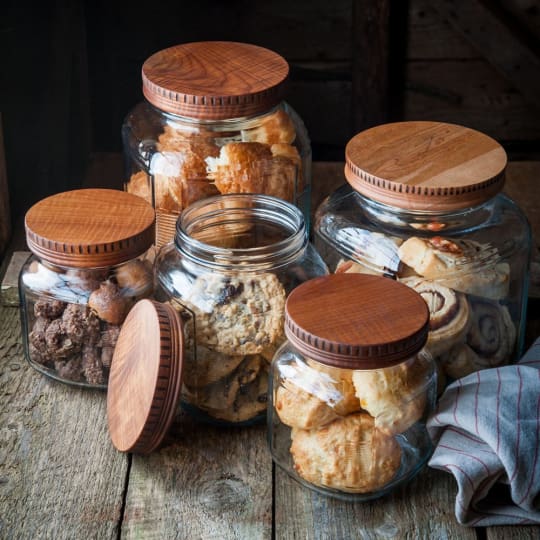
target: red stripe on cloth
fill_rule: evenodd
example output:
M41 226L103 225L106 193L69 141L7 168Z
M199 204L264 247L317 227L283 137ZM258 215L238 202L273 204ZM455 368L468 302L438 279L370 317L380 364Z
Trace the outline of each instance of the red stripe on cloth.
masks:
M499 424L500 414L499 410L500 408L501 383L500 369L497 369L496 372L497 374L498 384L496 396L496 408L497 412L496 417L496 436L497 440L496 447L496 452L499 456L500 442L500 428Z
M476 456L470 453L463 451L463 450L446 445L442 444L439 444L439 447L449 450L468 457L479 462L484 468L489 476L493 473L492 472L486 463Z
M460 471L462 474L468 481L474 493L475 488L474 484L471 478L466 471L459 466L453 463L448 463L442 466L450 472L449 468L454 468Z
M476 374L477 382L475 394L475 408L474 412L475 422L475 431L477 435L481 435L479 434L478 425L478 395L481 381L480 380L480 371L477 371Z
M457 382L458 386L456 395L454 403L453 413L454 421L456 425L460 425L457 419L457 411L459 399L460 392L462 386L461 379L459 379L455 382Z
M540 394L537 401L536 416L536 430L535 443L534 458L531 470L532 472L526 492L522 498L516 503L520 505L529 497L535 478L538 459L539 450L540 428ZM539 370L538 375L540 381L540 372Z
M509 479L509 481L511 484L517 475L518 471L518 460L520 443L520 439L521 429L518 427L515 447L514 454L515 458L514 465L514 471ZM520 419L520 407L522 392L523 383L519 366L518 366L516 371L519 378L519 386L517 398L517 411L516 426L520 426L519 425Z

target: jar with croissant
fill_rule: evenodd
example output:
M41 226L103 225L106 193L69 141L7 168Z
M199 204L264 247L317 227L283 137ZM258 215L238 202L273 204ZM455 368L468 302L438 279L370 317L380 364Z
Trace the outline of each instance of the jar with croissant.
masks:
M511 363L518 359L523 348L531 239L530 227L524 213L503 191L507 156L501 145L487 135L463 126L438 122L419 121L393 123L378 126L357 134L346 146L345 183L320 204L315 217L315 243L333 273L364 273L385 276L408 285L423 297L430 309L430 326L427 348L436 359L441 375L439 387L444 388L443 375L447 382L479 370Z
M126 116L122 129L123 146L126 159L125 189L145 199L155 206L156 214L156 244L159 248L174 238L176 221L181 211L195 201L214 195L234 193L256 193L274 196L294 204L302 210L306 224L309 230L310 209L311 146L306 129L300 117L283 98L289 71L288 61L275 52L253 44L219 41L205 41L180 44L157 52L148 58L142 66L142 81L145 100L136 105Z

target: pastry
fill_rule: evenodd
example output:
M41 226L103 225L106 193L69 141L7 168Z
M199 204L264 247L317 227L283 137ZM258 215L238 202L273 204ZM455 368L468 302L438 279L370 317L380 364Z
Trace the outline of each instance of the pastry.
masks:
M492 367L511 362L516 338L516 328L511 318L508 308L496 302L479 298L470 297L472 312L472 323L466 339L468 345L477 355L476 363L483 367Z
M283 329L285 298L285 291L279 280L274 274L268 273L237 276L239 277L208 273L198 277L191 286L183 298L183 303L194 312L196 317L197 343L213 350L232 355L257 354L272 346L276 348L284 339Z
M426 346L433 356L439 356L457 343L464 342L471 321L469 304L464 293L457 292L434 281L414 277L401 280L421 295L428 306L430 315L428 340Z
M133 174L130 178L126 185L126 191L142 198L151 204L152 204L152 191L149 178L145 171L140 171Z
M385 434L375 427L373 418L364 413L356 413L338 419L319 429L310 430L292 429L292 442L290 450L294 464L294 468L298 475L312 484L350 492L367 493L380 489L389 483L398 471L401 460L401 449L395 438Z
M413 268L416 273L426 278L436 280L443 285L465 293L495 299L504 298L508 293L510 269L508 263L496 263L498 255L495 249L490 246L470 240L451 240L438 236L430 238L410 237L398 248L398 254L402 262Z
M231 142L222 147L218 158L210 157L206 158L208 177L213 180L220 193L261 193L277 197L292 202L303 189L303 182L301 174L300 157L294 147L282 144L269 145L256 142Z
M295 360L286 366L282 366L283 372L282 384L276 390L274 402L276 411L281 421L288 426L303 429L311 429L322 426L338 418L360 409L360 403L356 396L352 382L352 372L322 365L312 361L309 366ZM321 366L317 370L314 365Z
M365 371L359 370L354 371L352 377L356 393L361 405L374 419L375 427L388 434L396 434L404 432L411 426L423 415L426 403L426 386L431 374L426 361L420 354L408 361L391 367Z
M296 136L294 125L292 120L288 114L283 110L279 110L274 113L260 120L260 124L256 127L249 129L245 129L241 131L242 141L249 142L256 142L270 144L282 143L291 144L294 140Z
M452 378L457 379L464 377L469 374L484 368L486 365L482 365L479 357L465 342L454 346L436 359L439 366L440 365L445 374Z

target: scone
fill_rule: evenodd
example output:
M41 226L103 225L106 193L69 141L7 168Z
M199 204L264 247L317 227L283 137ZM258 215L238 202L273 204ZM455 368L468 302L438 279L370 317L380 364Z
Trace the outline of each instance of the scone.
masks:
M419 355L409 361L386 368L362 371L358 370L354 371L352 378L357 396L360 400L361 405L374 419L375 427L388 434L398 434L404 432L410 427L423 415L426 404L426 384L430 374L427 361Z
M288 426L303 429L313 429L324 425L338 418L360 409L360 404L355 395L352 379L352 372L329 367L314 362L310 364L322 367L318 369L295 361L282 368L287 371L283 375L282 383L275 392L274 405L277 413L281 421Z
M470 240L452 240L437 236L430 238L410 237L398 248L398 254L402 262L414 269L416 273L426 278L436 280L441 284L461 292L493 299L501 299L508 295L510 267L507 263L497 263L498 255L494 247Z
M375 427L373 419L365 413L356 413L338 419L320 429L308 430L292 429L292 442L290 450L293 459L295 471L304 479L313 484L348 492L367 493L380 489L390 482L400 467L401 457L401 448L394 437L386 435Z
M421 295L428 306L430 314L429 331L426 347L433 356L439 356L455 345L464 342L471 323L470 307L466 295L444 286L435 281L412 277L400 280Z

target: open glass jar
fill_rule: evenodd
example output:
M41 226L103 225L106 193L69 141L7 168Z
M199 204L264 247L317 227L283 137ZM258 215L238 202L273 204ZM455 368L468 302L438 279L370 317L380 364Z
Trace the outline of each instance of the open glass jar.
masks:
M306 128L298 115L283 99L289 67L284 58L272 51L255 45L234 42L209 41L182 44L157 52L146 60L142 68L143 92L146 99L127 114L122 130L123 144L127 167L125 189L148 200L156 209L156 245L161 246L174 238L176 221L181 211L193 202L208 196L231 193L259 193L272 195L297 205L302 210L308 230L310 214L311 148Z
M148 252L154 240L155 213L151 205L138 197L119 190L103 189L80 189L57 194L43 199L30 208L25 217L26 239L32 255L21 270L19 281L23 335L26 356L31 366L50 377L72 385L105 389L114 348L123 322L132 306L140 299L150 296L153 291L152 261Z
M526 217L513 201L502 193L507 158L504 149L490 137L462 126L435 122L398 122L369 129L353 137L346 147L345 175L348 182L323 201L317 210L315 220L315 244L333 273L357 272L384 275L407 284L422 295L430 308L430 330L427 347L449 379L459 378L477 370L513 362L520 357L523 346L527 299L531 233Z
M436 401L436 372L432 357L422 349L427 337L429 316L427 307L420 295L405 285L381 277L357 274L333 274L308 281L291 292L286 303L285 332L287 340L278 350L272 362L269 390L268 441L273 460L297 481L321 493L347 500L367 500L381 496L414 476L428 460L433 447L424 424Z
M202 420L215 423L240 424L263 420L266 413L268 367L275 351L284 340L283 325L286 295L299 284L313 277L328 274L327 267L309 241L302 214L295 206L272 196L249 194L217 196L196 202L183 211L178 221L175 241L161 248L155 262L155 299L170 304L179 312L186 334L183 357L182 406Z

